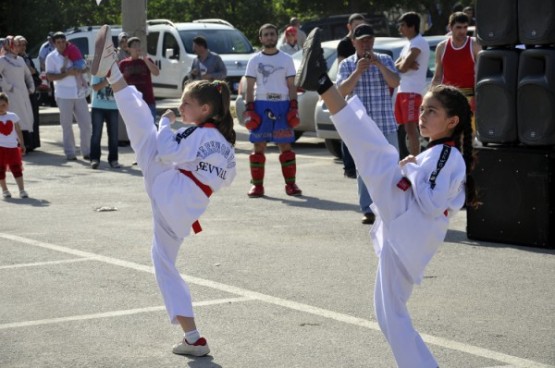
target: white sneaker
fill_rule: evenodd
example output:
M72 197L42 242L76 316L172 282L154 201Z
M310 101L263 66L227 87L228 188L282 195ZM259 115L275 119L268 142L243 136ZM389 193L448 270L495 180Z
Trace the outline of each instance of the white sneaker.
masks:
M28 193L24 190L21 190L19 194L20 196L20 198L27 198L29 197Z
M201 337L193 344L188 343L185 338L178 344L174 345L172 352L179 355L190 355L200 357L209 354L210 350L208 346L207 342L205 338Z
M4 190L2 194L3 198L10 198L12 197L10 192L7 189L5 192Z
M91 74L98 77L105 77L109 72L113 64L117 61L117 57L111 35L111 28L107 25L103 25L99 30L96 36L95 43L95 52L91 67Z

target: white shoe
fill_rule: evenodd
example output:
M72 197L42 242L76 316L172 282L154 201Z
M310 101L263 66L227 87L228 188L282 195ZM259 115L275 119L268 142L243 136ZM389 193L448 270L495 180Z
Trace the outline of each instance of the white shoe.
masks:
M188 343L185 338L178 344L174 345L172 352L179 355L190 355L200 357L209 354L210 350L208 346L207 342L205 338L201 337L193 344Z
M109 72L113 64L117 61L117 57L114 46L112 41L111 30L110 26L104 24L99 30L96 36L95 43L95 52L91 67L91 74L98 77L105 77Z
M3 198L11 198L11 193L7 190L5 192L4 190L2 194Z
M28 193L24 190L21 190L19 194L20 196L20 198L27 198L29 197Z

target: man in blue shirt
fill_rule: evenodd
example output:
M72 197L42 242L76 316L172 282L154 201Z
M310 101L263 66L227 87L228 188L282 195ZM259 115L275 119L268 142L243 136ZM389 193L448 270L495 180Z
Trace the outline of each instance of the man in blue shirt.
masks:
M202 36L198 36L193 39L193 50L197 56L193 62L190 74L190 80L198 80L202 79L211 81L218 80L224 80L227 75L227 70L223 61L219 55L209 50L206 39Z
M394 115L391 94L391 90L397 87L400 82L400 77L392 59L389 55L374 53L373 48L375 38L373 28L367 24L360 24L354 29L353 42L356 52L343 60L340 64L337 80L338 89L342 96L349 96L357 95L364 105L368 114L376 123L388 141L398 150L397 125ZM360 176L357 178L359 193L359 202L363 215L362 224L373 224L375 217L370 207L373 202L369 193Z

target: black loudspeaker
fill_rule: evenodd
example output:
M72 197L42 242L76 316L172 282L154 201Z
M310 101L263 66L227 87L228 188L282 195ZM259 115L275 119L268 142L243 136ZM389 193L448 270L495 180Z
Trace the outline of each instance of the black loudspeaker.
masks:
M477 63L477 81L475 90L476 100L476 125L478 138L481 142L507 144L518 142L516 98L519 50L515 49L491 49L480 51Z
M555 145L555 49L529 49L523 51L520 56L518 79L517 106L518 118L517 123L519 140L523 143L529 145Z
M514 45L519 43L518 40L517 0L477 0L476 7L476 25L477 37L482 46L493 46Z
M518 13L519 35L520 42L524 44L535 45L551 44L555 42L555 1L551 0L518 0Z
M481 240L548 248L555 248L555 150L533 148L509 147L486 147L477 149L477 165L473 171L480 199L483 204L477 209L467 208L467 235L469 239Z

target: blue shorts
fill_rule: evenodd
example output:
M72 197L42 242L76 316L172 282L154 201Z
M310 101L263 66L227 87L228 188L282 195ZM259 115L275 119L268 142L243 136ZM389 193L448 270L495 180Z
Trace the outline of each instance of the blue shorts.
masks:
M287 114L289 110L290 101L262 101L254 101L254 107L255 111L261 118L261 123L259 127L251 132L249 139L251 143L265 142L282 143L291 143L295 141L295 137L294 130L287 124Z

